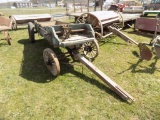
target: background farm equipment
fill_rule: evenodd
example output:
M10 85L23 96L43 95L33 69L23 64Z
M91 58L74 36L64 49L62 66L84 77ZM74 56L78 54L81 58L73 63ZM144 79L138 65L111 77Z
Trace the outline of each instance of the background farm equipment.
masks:
M108 28L110 26L112 26L118 29L119 30L120 30L124 27L127 27L132 25L132 21L133 23L137 17L138 19L139 15L129 14L122 14L118 12L110 11L94 11L96 12L91 12L82 14L78 17L76 23L82 23L91 24L95 32L96 38L98 41L102 39L103 38L105 38L112 34L111 30L110 32Z
M50 21L52 17L51 16L50 14L33 14L31 15L13 15L9 16L12 21L12 29L17 29L17 26L20 25L24 24L28 24L28 22L34 22L36 20L40 22L45 21Z
M140 58L143 59L148 60L148 61L152 58L152 54L155 54L159 59L160 55L160 36L156 34L160 31L158 31L159 29L160 14L158 14L156 18L156 23L153 25L155 26L154 31L155 31L153 39L151 39L150 43L139 43L134 40L131 38L127 36L120 31L115 28L111 27L111 26L109 27L110 31L111 31L115 34L119 36L124 40L127 42L131 42L138 46L140 50ZM151 49L150 49L146 46L151 46Z
M76 24L77 23L82 23L91 24L95 32L96 38L97 40L101 40L99 39L104 38L110 35L111 34L109 30L108 31L108 26L110 26L114 24L115 25L114 23L119 23L117 24L121 23L121 27L120 25L116 27L120 27L119 29L123 26L124 22L123 24L123 20L122 16L119 16L116 12L112 11L96 11L94 12L85 13L81 15L77 18Z
M122 12L123 8L124 7L126 6L120 3L118 3L116 4L109 5L111 6L107 9L110 10Z
M143 32L147 32L154 33L155 31L155 30L158 32L160 32L160 27L157 28L157 30L154 28L156 28L157 24L160 24L160 23L159 19L157 23L157 18L142 17L139 18L137 18L134 26L134 30L142 31Z
M125 100L130 101L134 101L134 98L131 96L102 72L96 67L88 60L85 57L92 59L96 58L99 52L99 47L96 40L95 39L95 34L93 28L88 24L68 24L55 22L51 24L52 23L42 22L35 22L34 24L30 22L28 25L29 38L31 42L34 42L34 34L35 32L39 34L47 40L54 48L57 47L63 47L67 49L69 54L73 59L75 58L77 59L87 67L102 80L114 91L121 97ZM43 52L44 61L48 69L54 76L58 76L60 72L60 66L58 58L51 48L45 48Z
M123 8L122 12L125 13L143 13L144 9L144 7L142 6L127 6Z
M10 19L4 16L1 16L0 14L0 33L1 31L4 37L3 36L0 40L6 40L9 45L11 45L11 38L7 30L11 30L11 27L12 23Z

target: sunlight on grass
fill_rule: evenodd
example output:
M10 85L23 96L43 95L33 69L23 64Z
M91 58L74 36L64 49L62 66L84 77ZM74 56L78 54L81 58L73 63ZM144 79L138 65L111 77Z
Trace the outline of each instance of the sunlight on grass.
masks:
M114 35L111 36L99 42L100 48L100 53L93 63L96 66L137 100L134 103L130 104L124 101L105 84L95 75L80 63L65 64L72 61L70 57L60 61L61 63L61 72L59 77L53 77L48 71L43 61L43 50L48 47L51 48L47 41L36 34L36 44L31 44L28 39L28 33L26 27L17 30L9 31L12 38L12 46L7 45L6 41L0 41L0 114L0 119L10 119L15 120L22 119L26 120L27 119L58 119L63 120L74 119L95 120L93 119L102 120L110 119L115 120L142 120L151 119L158 120L160 117L160 108L159 110L160 102L160 86L159 88L160 81L159 77L160 67L159 61L155 63L154 55L151 61L141 61L140 63L138 58L131 53L135 52L139 52L139 48L135 45L126 43L120 38ZM131 29L128 29L123 31L127 35L139 42L149 42L151 38L138 35ZM52 49L59 55L64 49Z

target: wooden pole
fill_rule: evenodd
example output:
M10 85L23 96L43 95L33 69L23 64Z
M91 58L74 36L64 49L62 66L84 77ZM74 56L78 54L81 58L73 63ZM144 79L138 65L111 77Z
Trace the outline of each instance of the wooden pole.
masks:
M68 15L69 11L68 4L66 2L66 15Z
M81 14L83 12L82 7L82 0L81 0L80 4Z
M88 1L87 8L87 12L89 12L89 0Z
M73 0L74 10L74 14L76 12L75 7L75 0Z
M94 11L96 11L96 0L95 0Z

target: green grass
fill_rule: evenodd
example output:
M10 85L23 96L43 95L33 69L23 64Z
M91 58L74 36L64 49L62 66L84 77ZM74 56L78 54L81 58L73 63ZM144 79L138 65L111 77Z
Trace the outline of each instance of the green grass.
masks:
M36 44L31 44L28 39L28 33L26 27L20 29L11 31L9 31L12 38L12 46L7 45L6 41L0 41L0 119L5 120L17 120L22 119L27 120L41 120L45 119L49 120L54 119L67 120L74 119L95 120L93 119L102 120L112 119L115 120L143 120L150 119L159 120L160 116L160 108L159 110L160 102L160 89L159 85L160 81L159 77L160 73L160 62L155 63L154 55L151 61L143 61L139 62L139 59L132 54L134 51L138 52L138 47L135 45L127 45L123 40L116 36L111 36L103 40L99 43L100 47L100 53L93 63L95 65L137 100L134 103L130 104L124 101L105 84L95 75L84 66L78 65L78 63L71 64L64 64L72 61L70 57L60 61L61 63L61 74L57 77L53 77L49 72L44 64L42 55L44 48L51 47L48 42L36 34ZM133 38L139 42L149 42L151 38L139 35L132 32L132 29L128 29L123 32L132 38ZM58 55L65 49L53 49Z
M65 9L67 8L63 7L52 8L42 7L38 7L36 8L23 8L9 9L10 8L6 9L0 9L0 13L1 12L6 16L13 15L11 14L15 15L14 14L18 15L25 14L40 14L38 13L43 14L47 13L51 14L58 13L62 13L62 11L65 15Z

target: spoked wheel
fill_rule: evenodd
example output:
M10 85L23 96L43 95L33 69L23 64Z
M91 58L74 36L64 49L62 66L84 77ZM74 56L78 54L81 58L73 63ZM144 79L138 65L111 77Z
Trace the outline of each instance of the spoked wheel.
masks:
M98 56L99 52L99 46L96 40L95 40L91 42L87 42L83 44L80 50L80 54L81 52L86 58L90 59L94 59Z
M43 55L43 56L45 64L46 65L48 70L50 71L53 76L58 76L60 72L60 65L58 59L56 55L50 48L46 48L45 50L44 48Z
M28 29L29 39L33 44L35 42L34 29L34 24L31 22L28 23Z
M102 24L96 16L90 13L85 13L81 15L77 18L76 23L83 23L90 24L94 30L95 31L99 30L102 37L103 33L103 28Z
M77 18L76 23L87 23L87 18L86 20L87 16L87 13L85 13L81 15Z

